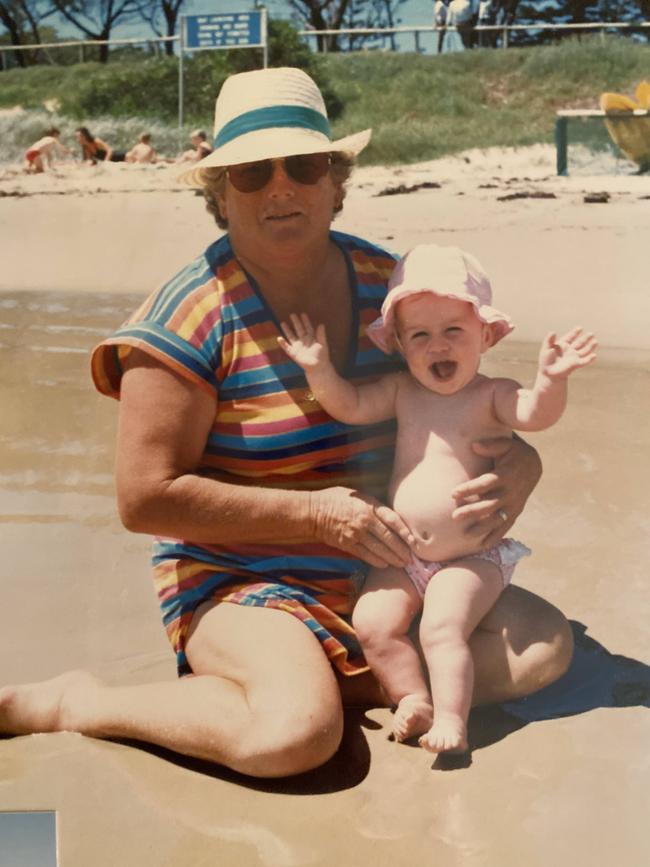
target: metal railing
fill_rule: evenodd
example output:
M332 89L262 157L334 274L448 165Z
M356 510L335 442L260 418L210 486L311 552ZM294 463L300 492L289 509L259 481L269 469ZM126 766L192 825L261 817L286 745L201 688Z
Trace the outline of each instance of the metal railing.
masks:
M509 33L521 31L599 31L604 38L607 30L632 31L650 29L650 21L643 22L594 22L565 24L541 22L537 23L513 24L478 25L473 29L478 33L495 32L502 35L502 47L507 48L509 44ZM308 28L297 32L308 39L331 36L392 36L413 34L416 53L421 51L420 34L448 33L457 31L456 26L414 25L379 28L348 28L317 30ZM15 51L34 51L77 47L80 52L80 62L84 61L84 48L104 45L113 46L146 45L178 42L180 38L176 35L169 37L151 37L104 40L72 40L50 43L37 43L25 45L0 45L0 69L4 68L4 53ZM322 40L323 51L327 51L327 40ZM363 50L351 47L347 50Z
M104 45L113 46L144 45L154 44L158 45L170 42L174 43L179 40L179 35L168 37L151 37L110 40L72 40L50 43L35 43L24 45L0 45L0 70L5 68L4 53L14 51L36 51L74 47L78 47L80 63L85 61L84 51L85 47L95 47Z
M502 35L502 47L507 48L509 44L508 33L520 31L560 31L564 30L587 31L600 31L601 35L605 36L607 30L625 30L650 29L650 22L604 22L570 23L566 24L541 22L530 24L514 24L476 25L473 30L478 33L494 32ZM306 37L341 36L345 35L354 36L396 35L413 33L415 42L415 51L420 53L420 33L441 33L456 32L457 28L453 26L434 26L401 26L389 28L350 28L319 30L309 29L299 31L299 35ZM327 52L327 42L323 40L323 50Z

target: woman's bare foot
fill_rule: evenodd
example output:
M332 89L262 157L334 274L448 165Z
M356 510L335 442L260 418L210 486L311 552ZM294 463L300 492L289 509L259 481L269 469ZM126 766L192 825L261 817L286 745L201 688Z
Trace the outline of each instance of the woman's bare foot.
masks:
M61 731L79 731L80 708L87 706L92 702L92 695L101 684L98 680L88 673L81 671L72 671L49 680L38 683L0 688L0 734L28 734Z
M433 725L419 740L420 746L429 751L435 753L447 752L452 753L461 753L466 751L468 747L467 740L467 731L465 722L461 717L451 714L435 714Z
M397 741L402 741L426 732L431 726L433 719L433 706L428 696L416 694L410 694L403 697L399 702L393 718L393 733Z

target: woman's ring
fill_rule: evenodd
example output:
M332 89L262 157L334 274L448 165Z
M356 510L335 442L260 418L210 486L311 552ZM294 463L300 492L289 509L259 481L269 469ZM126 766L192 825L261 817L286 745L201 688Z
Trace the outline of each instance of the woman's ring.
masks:
M508 522L508 516L506 511L500 508L497 512L498 517L504 522Z

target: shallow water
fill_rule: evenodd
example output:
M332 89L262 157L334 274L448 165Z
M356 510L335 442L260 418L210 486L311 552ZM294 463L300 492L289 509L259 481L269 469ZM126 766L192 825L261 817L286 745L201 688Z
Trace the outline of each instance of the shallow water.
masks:
M166 654L167 648L148 576L148 539L124 533L116 511L113 474L117 403L96 394L90 377L89 359L92 348L114 330L142 299L138 296L70 293L0 292L0 536L4 550L0 570L0 591L22 614L4 624L3 640L22 650L0 664L0 682L38 678L75 665L115 668L139 669ZM137 629L127 649L114 640L114 622L120 622L125 630L142 615L142 604L150 611L143 632Z
M0 294L0 369L2 373L2 412L0 416L0 481L3 521L26 519L91 521L101 517L103 499L112 497L112 469L111 464L113 408L110 401L96 401L89 374L89 354L92 347L118 326L139 299L135 297L21 292Z

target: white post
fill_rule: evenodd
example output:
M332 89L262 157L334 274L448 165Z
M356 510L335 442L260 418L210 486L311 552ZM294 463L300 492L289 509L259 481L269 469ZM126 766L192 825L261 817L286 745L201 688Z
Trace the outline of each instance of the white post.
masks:
M178 115L179 139L183 124L183 103L184 99L183 86L183 60L185 41L185 33L186 21L185 16L181 16L181 23L179 37L179 67L178 104Z
M266 6L261 6L261 34L263 42L263 67L267 69L268 63L268 35L267 22L268 14Z

